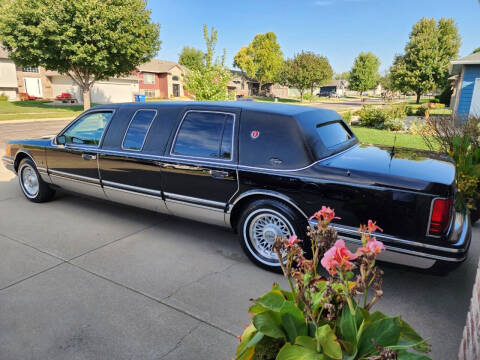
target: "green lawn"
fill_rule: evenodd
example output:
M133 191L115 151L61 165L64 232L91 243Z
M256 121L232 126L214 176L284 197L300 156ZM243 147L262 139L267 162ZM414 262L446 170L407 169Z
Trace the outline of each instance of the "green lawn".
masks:
M400 147L404 147L428 150L428 149L420 135L414 135L401 133L397 133L387 130L380 130L357 126L352 126L353 130L361 142L364 143L384 145L392 146L394 143L394 139L396 135L396 146Z
M31 101L16 101L12 102L4 101L0 101L0 121L5 120L31 119L75 117L83 111L83 105L61 106L46 105L46 101L37 101L33 100Z

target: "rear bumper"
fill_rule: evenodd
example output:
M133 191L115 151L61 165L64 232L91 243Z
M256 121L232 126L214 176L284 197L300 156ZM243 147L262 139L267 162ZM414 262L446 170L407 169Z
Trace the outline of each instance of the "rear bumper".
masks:
M14 167L14 159L8 156L4 156L1 158L2 162L2 163L5 167L7 169L15 173L16 173Z
M455 220L450 236L450 240L447 244L443 245L423 243L398 238L380 233L375 233L376 238L384 243L387 251L378 256L378 260L409 266L424 269L428 269L440 263L446 264L448 268L453 268L462 263L467 257L468 252L471 240L472 231L470 219L469 215L457 214ZM339 235L350 247L361 246L360 234L357 229L347 226L332 224ZM316 225L316 221L310 220L310 226Z

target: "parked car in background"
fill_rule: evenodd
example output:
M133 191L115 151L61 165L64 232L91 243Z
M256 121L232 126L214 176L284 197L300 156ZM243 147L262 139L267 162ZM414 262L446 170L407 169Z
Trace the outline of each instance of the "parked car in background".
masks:
M97 106L83 113L53 138L9 142L3 160L6 166L18 175L21 189L29 201L40 202L51 200L59 188L95 197L230 228L239 234L240 243L247 256L259 266L278 271L280 263L272 247L276 237L297 235L305 240L306 225L316 226L311 217L322 205L333 207L340 218L334 226L342 238L351 245L360 244L358 225L374 218L384 231L376 235L388 249L379 259L423 269L449 269L466 259L471 237L471 227L468 217L455 211L453 206L456 190L454 165L448 157L429 152L360 144L354 133L336 112L312 107L239 101L235 102L184 102L117 104Z
M338 96L335 91L325 90L321 90L318 94L317 92L317 97L325 97L334 98L338 97Z

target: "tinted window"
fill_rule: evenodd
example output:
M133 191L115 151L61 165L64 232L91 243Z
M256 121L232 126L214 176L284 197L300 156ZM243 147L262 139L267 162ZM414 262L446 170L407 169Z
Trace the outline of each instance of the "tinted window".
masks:
M333 122L335 123L331 123L324 125L317 125L317 132L325 146L328 148L334 147L347 141L353 137L348 130L344 127L342 123L338 122Z
M150 110L141 110L136 112L126 132L125 137L123 141L122 148L126 150L142 150L144 142L152 122L156 115L156 111Z
M177 155L229 159L231 158L233 123L233 116L228 114L201 112L190 112L185 117L178 132L175 144L172 152Z
M82 144L98 146L105 128L112 116L112 112L97 112L88 114L76 122L63 133L67 144Z

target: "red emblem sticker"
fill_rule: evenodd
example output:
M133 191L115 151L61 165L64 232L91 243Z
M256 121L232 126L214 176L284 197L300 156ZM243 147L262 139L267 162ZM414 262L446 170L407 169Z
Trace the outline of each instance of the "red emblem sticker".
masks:
M251 138L254 139L258 138L260 134L261 133L257 130L253 130L251 133Z

